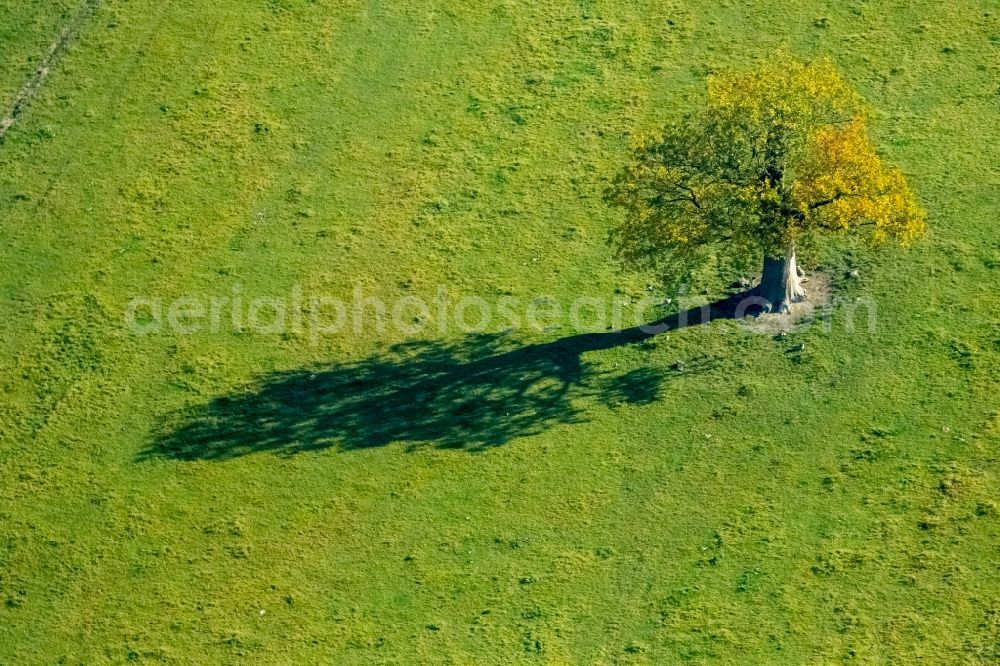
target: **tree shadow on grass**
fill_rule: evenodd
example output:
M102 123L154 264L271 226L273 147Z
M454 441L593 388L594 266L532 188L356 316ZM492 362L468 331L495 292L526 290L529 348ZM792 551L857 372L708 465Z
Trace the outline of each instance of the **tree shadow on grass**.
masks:
M664 380L679 369L647 368L619 375L602 372L583 359L583 354L643 341L658 333L739 314L740 294L705 307L682 312L641 327L602 333L584 333L540 344L519 345L506 334L470 334L458 342L424 341L407 342L357 362L266 375L245 392L215 399L206 404L172 414L161 423L155 441L140 454L140 459L224 460L259 452L287 454L331 448L347 450L384 446L395 442L477 451L501 445L513 439L539 433L555 425L582 422L581 400L590 399L612 404L639 404L655 402Z

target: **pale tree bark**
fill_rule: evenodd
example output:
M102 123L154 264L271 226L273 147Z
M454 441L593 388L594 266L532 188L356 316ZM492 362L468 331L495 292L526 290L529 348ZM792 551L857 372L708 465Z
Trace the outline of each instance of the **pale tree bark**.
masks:
M785 313L789 311L791 305L806 300L806 294L796 264L795 251L794 246L790 246L784 257L765 257L761 280L757 294L771 304L767 311L777 313Z

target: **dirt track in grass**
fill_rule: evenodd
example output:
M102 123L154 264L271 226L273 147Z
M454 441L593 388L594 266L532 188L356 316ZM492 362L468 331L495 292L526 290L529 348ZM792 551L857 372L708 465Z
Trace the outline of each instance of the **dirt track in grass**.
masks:
M37 67L15 97L0 123L0 142L17 122L19 118L30 106L33 99L37 96L51 72L57 65L79 35L80 31L87 21L96 11L100 4L100 0L84 0L74 18L62 29L57 37L51 44Z

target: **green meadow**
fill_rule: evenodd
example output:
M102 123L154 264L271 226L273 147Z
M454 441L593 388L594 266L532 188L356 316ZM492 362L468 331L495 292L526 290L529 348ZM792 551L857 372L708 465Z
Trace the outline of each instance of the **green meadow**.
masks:
M0 100L3 116L62 29L82 15L79 32L0 147L0 663L659 664L992 664L1000 660L1000 16L994 0L720 1L219 0L193 3L104 0L88 15L76 1L0 0ZM929 234L912 248L877 252L842 242L812 258L839 304L822 320L773 336L732 321L715 321L632 342L553 318L544 328L509 327L496 317L478 334L411 316L409 330L368 323L317 336L307 303L315 294L351 304L356 291L391 304L404 299L509 298L523 310L543 296L566 305L582 297L639 303L655 292L655 276L621 272L606 241L618 213L603 202L603 192L627 158L630 134L656 128L701 100L708 73L749 66L782 48L801 57L829 56L871 105L873 134L886 159L902 167L929 216ZM219 330L137 330L125 320L131 303L222 298ZM290 304L281 331L231 325L232 300L266 297ZM723 295L729 284L706 271L679 303L695 306Z

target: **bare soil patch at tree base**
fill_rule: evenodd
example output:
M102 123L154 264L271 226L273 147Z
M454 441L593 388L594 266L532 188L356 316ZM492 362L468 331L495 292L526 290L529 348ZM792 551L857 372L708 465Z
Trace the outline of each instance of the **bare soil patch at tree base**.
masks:
M774 335L792 331L812 321L816 315L830 304L832 292L830 276L821 272L806 274L802 282L806 293L806 299L791 305L789 311L784 313L764 313L754 316L749 316L739 319L740 323L752 332L763 334Z

